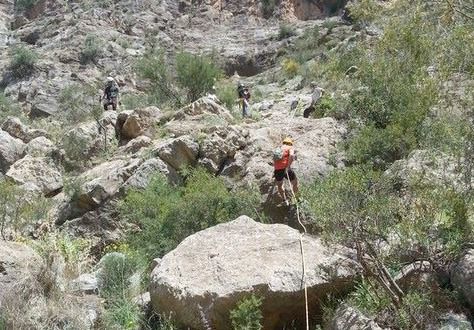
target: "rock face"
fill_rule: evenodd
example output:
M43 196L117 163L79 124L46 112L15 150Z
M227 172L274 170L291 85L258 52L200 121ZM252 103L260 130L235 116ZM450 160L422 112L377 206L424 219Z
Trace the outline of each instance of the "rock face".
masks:
M42 266L41 259L32 249L24 245L17 243L4 241L0 240L0 310L7 297L11 297L15 294L15 290L20 288L22 282L26 281L30 278L36 276L40 271Z
M153 151L153 153L157 154L161 159L167 163L172 167L177 170L189 165L194 165L197 159L199 151L199 146L194 140L187 136L183 136L176 139L171 139L160 143Z
M474 309L474 249L470 249L462 258L457 265L453 271L452 276L452 281L455 287L461 292L472 309Z
M254 292L263 297L264 329L278 329L293 320L300 321L304 318L304 290L302 280L302 264L299 232L284 225L277 224L271 225L258 223L246 216L242 216L232 222L216 226L197 233L187 238L174 250L165 256L152 272L150 292L154 310L167 313L173 310L173 315L182 325L196 329L204 329L203 319L214 329L230 329L229 310L233 309L238 301ZM327 292L339 293L348 287L360 267L348 257L348 251L340 247L334 251L323 245L319 239L306 236L303 240L310 311L311 315L318 315L321 301Z
M343 305L337 309L333 318L327 330L381 330L383 329L379 326L372 320L363 315L361 312L347 305Z
M148 135L152 135L154 127L157 123L159 119L160 111L158 108L152 106L141 109L137 109L128 114L127 112L120 113L117 119L117 128L120 132L120 136L126 140L133 139L139 136L144 134Z
M23 157L24 153L25 146L23 142L19 139L13 137L5 131L0 130L0 172L5 173L11 165L19 159Z
M51 159L46 157L32 157L28 155L12 165L6 174L6 176L12 179L19 184L23 185L28 190L40 192L47 196L57 193L63 186L62 175L56 165L52 163Z

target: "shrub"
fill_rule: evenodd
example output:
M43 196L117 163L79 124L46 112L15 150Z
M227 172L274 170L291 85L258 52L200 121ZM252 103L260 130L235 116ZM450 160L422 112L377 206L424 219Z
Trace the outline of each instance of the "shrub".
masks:
M249 297L241 300L234 309L230 311L230 317L232 324L233 330L258 330L262 329L261 321L263 317L260 308L262 304L262 298L252 295Z
M296 35L296 31L295 28L289 25L283 24L281 24L279 28L279 31L277 39L280 40L282 40Z
M262 14L264 18L268 18L272 16L274 12L276 7L276 3L275 0L261 0L262 12Z
M282 68L286 76L291 77L293 77L297 75L299 68L299 64L294 60L290 58L287 58L283 60L282 64Z
M12 59L9 67L14 77L19 79L24 78L30 76L34 72L36 63L38 58L38 56L36 52L24 46L21 46L13 48L12 53Z
M80 63L85 65L91 62L95 63L97 60L102 54L102 48L103 46L99 39L94 35L87 35L84 44L84 46L80 54Z
M141 78L146 79L150 81L151 89L148 100L152 104L156 104L161 106L162 102L172 101L178 105L182 104L179 96L173 87L171 75L169 71L170 63L167 63L163 50L152 49L145 54L142 58L138 60L135 66Z
M217 86L216 94L220 101L224 104L226 108L232 111L237 101L237 92L235 86L232 84L219 83Z
M128 296L129 282L130 278L137 269L137 265L136 260L127 255L121 253L113 252L103 257L100 266L100 271L98 274L98 281L101 296L113 300L117 298L124 298Z
M210 58L203 56L191 54L185 52L177 54L176 59L177 82L186 92L188 101L192 102L196 100L207 92L211 91L214 85L216 80L220 76L220 71Z
M6 97L1 93L0 94L0 122L2 122L9 116L17 116L21 115L20 109L17 104L12 102L11 100Z
M14 2L15 8L15 10L22 12L30 9L39 1L37 0L17 0Z
M334 113L336 106L336 104L333 98L329 96L325 95L324 94L319 101L315 106L315 110L313 114L313 116L317 118L321 118L330 115Z
M239 190L231 192L226 188L222 179L214 176L201 169L191 170L184 186L176 188L166 183L162 177L156 177L144 191L131 191L122 202L120 206L121 217L129 222L135 222L141 227L141 231L129 236L130 245L149 260L160 257L174 248L186 237L196 232L217 224L232 220L243 214L253 217L258 216L255 207L260 204L257 192L246 190Z
M65 122L73 124L88 120L91 115L91 108L97 103L96 94L96 89L91 86L87 87L83 87L78 84L72 84L62 89L58 98L59 104L62 110L61 113L61 117Z

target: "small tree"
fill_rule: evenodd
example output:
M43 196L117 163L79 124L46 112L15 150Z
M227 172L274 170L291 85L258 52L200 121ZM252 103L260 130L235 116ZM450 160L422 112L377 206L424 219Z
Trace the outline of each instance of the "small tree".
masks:
M220 71L210 58L203 56L191 54L185 52L177 54L176 59L177 82L186 92L188 101L193 102L211 90L220 73Z
M103 46L97 36L93 35L87 35L84 43L84 47L80 54L80 63L83 64L87 64L91 62L96 62L98 58L102 55L102 48Z
M35 68L35 64L37 61L38 57L37 53L30 49L24 46L20 46L12 49L12 59L9 67L14 77L19 79L24 78L30 76L34 72Z

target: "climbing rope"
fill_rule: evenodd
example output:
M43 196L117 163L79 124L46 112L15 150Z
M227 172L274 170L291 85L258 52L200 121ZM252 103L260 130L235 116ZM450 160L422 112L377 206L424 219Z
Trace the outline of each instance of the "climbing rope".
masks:
M307 232L306 228L300 219L300 215L298 202L291 183L289 176L288 171L286 171L286 175L289 183L292 196L296 203L296 208L297 220L300 225L303 229L303 233L300 233L300 238L299 238L302 257L302 262L303 280L305 300L305 312L306 330L309 330L309 318L308 297L306 279L306 271L305 258L303 242L303 237Z

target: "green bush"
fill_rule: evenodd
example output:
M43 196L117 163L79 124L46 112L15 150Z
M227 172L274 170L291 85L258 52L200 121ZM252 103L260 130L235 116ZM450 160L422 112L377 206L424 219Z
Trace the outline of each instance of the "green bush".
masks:
M196 232L217 224L232 220L243 214L256 218L256 208L259 204L259 197L256 191L240 190L231 192L226 188L222 179L214 176L202 169L196 169L191 171L185 185L181 187L174 187L166 183L164 179L160 177L155 178L145 190L130 192L120 206L121 217L125 220L136 223L141 227L141 231L129 236L130 245L149 260L162 256L174 248L186 237Z
M112 301L118 299L120 300L128 297L130 283L129 280L132 275L136 272L138 267L136 259L121 253L113 252L104 256L100 264L100 270L98 274L98 280L100 295L105 298Z
M23 188L18 186L12 182L4 179L0 179L0 238L2 239L15 238L15 235L21 235L24 230L33 225L37 221L45 219L48 205L49 204L45 198L40 196L33 198Z
M12 58L9 67L14 77L19 79L24 78L29 76L33 73L35 69L35 65L38 59L38 56L36 52L24 46L14 47L11 54Z
M287 77L291 78L296 76L298 73L300 67L298 63L293 59L289 58L285 58L282 63L282 67L283 71Z
M6 97L1 93L0 94L0 122L2 122L9 116L20 116L21 114L19 106Z
M186 92L188 101L193 102L211 90L220 74L219 68L214 64L210 58L203 56L191 54L184 52L177 54L176 59L177 82Z
M169 71L170 63L167 62L163 51L155 49L150 50L142 58L137 61L135 67L141 78L146 79L150 82L150 90L147 98L149 103L161 106L163 102L172 102L179 106L181 102L179 95L173 86L170 70Z
M139 306L130 299L132 298L121 298L111 302L107 307L105 312L103 316L103 322L106 329L117 330L132 330L139 329L142 323L143 316Z
M85 65L86 64L93 62L94 63L97 61L100 56L102 56L103 50L102 51L103 46L97 36L93 35L87 35L84 44L84 46L80 54L80 63Z
M335 113L336 105L336 104L333 98L327 95L323 95L320 99L315 106L315 110L313 114L313 117L318 118L329 116Z
M17 0L14 2L15 8L15 10L22 12L30 9L39 1L37 0Z
M294 27L289 25L283 24L281 24L279 28L279 31L277 39L280 40L282 40L296 35L296 31Z
M97 95L97 89L93 86L82 86L78 84L72 84L65 87L61 90L58 100L60 106L62 110L60 114L62 120L67 123L76 124L90 119L92 114L92 110L98 102Z
M261 0L262 12L263 17L268 18L272 16L276 8L276 1L274 0Z
M232 84L218 83L217 85L216 92L218 99L224 104L226 108L232 111L235 106L237 102L237 94L236 87Z
M232 324L232 328L235 330L258 330L262 329L261 323L263 316L260 308L262 304L262 298L251 295L250 297L241 300L234 309L230 311L230 317Z

